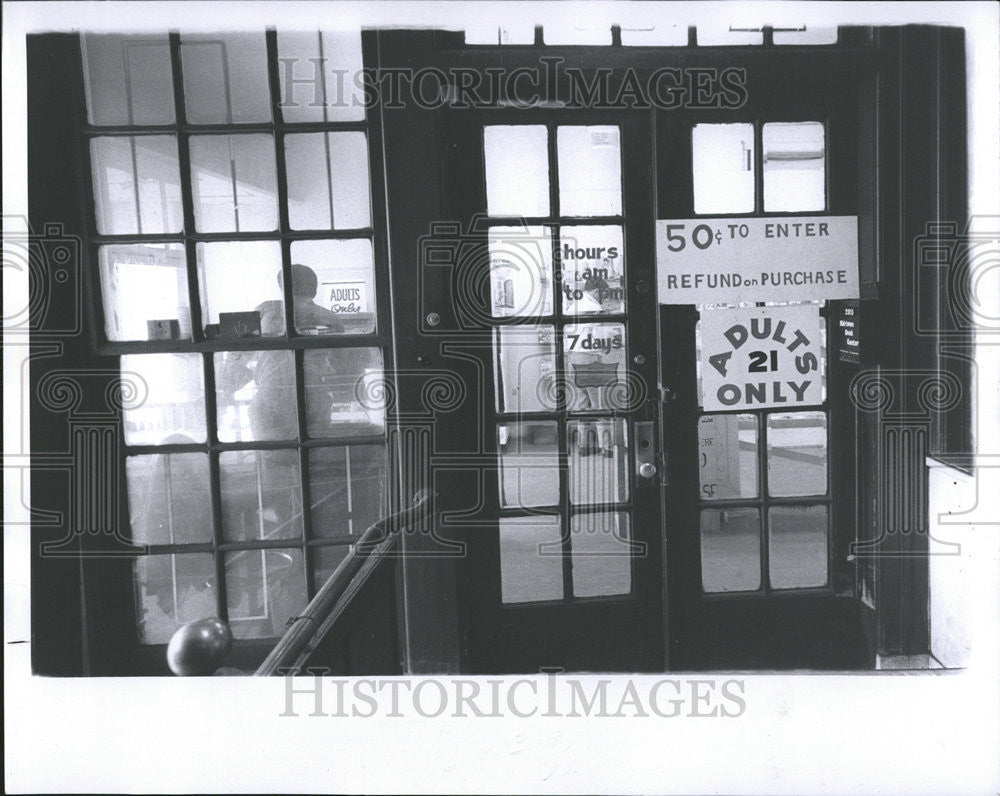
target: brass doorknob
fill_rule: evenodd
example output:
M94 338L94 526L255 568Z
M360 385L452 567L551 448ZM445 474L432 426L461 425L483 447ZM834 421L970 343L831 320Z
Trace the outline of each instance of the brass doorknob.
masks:
M644 462L638 467L639 475L648 479L654 477L656 473L656 466L650 462Z

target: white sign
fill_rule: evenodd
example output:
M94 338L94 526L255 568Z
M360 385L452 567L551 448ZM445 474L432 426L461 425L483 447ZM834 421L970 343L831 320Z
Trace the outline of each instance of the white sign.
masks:
M657 221L656 236L658 299L660 304L704 304L761 301L796 301L859 298L857 216L790 216L760 218L705 218Z
M820 349L820 317L817 305L705 310L701 312L701 366L704 409L708 411L778 407L792 408L820 404L822 400Z
M350 281L348 282L323 282L324 298L329 309L336 313L354 314L366 311L368 303L365 281Z
M698 429L699 463L701 496L705 500L735 498L741 497L740 483L741 479L739 459L739 416L732 414L703 415L699 420Z

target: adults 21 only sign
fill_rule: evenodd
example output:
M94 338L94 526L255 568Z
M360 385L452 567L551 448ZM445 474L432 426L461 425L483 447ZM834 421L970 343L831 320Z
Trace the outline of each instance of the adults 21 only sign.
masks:
M752 409L770 407L795 408L822 403L820 348L820 318L817 304L709 310L701 312L701 363L703 406L705 411Z

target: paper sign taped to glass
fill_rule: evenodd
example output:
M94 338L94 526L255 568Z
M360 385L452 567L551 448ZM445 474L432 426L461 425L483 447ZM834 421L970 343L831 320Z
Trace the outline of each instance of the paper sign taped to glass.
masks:
M857 216L774 216L765 218L715 217L657 221L656 240L658 300L660 304L707 304L764 301L800 301L859 298Z
M758 409L769 407L794 408L821 404L824 361L821 350L820 319L818 305L808 305L702 310L701 315L701 358L702 392L705 411Z
M698 425L699 479L702 499L709 500L741 498L741 477L739 453L739 427L740 419L738 415L711 414L701 416Z

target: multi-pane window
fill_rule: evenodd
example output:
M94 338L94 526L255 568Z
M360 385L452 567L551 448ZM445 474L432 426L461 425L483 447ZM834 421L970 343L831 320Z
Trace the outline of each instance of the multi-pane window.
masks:
M606 125L486 125L483 136L489 229L488 238L495 394L495 430L498 455L499 533L501 597L505 604L630 594L632 590L632 527L627 375L626 286L620 128Z
M818 375L821 384L820 403L790 411L778 408L701 413L698 422L701 582L705 593L758 592L828 586L831 509L828 464L828 419L826 373L826 328L821 323ZM825 130L821 122L698 124L692 128L694 207L697 214L805 213L826 211L826 171ZM704 406L700 363L701 323L696 327L699 403ZM703 315L732 305L699 305ZM781 302L765 302L759 306L778 306Z
M137 637L145 644L165 643L180 623L214 615L228 620L237 638L275 638L343 559L358 535L385 513L387 475L382 381L389 356L384 309L384 260L374 228L370 170L371 133L364 106L350 93L351 75L363 67L360 31L191 35L83 35L81 41L88 115L84 131L91 163L93 196L91 239L103 326L102 351L120 356L124 389L123 434L129 524L133 541L148 551L134 560Z

